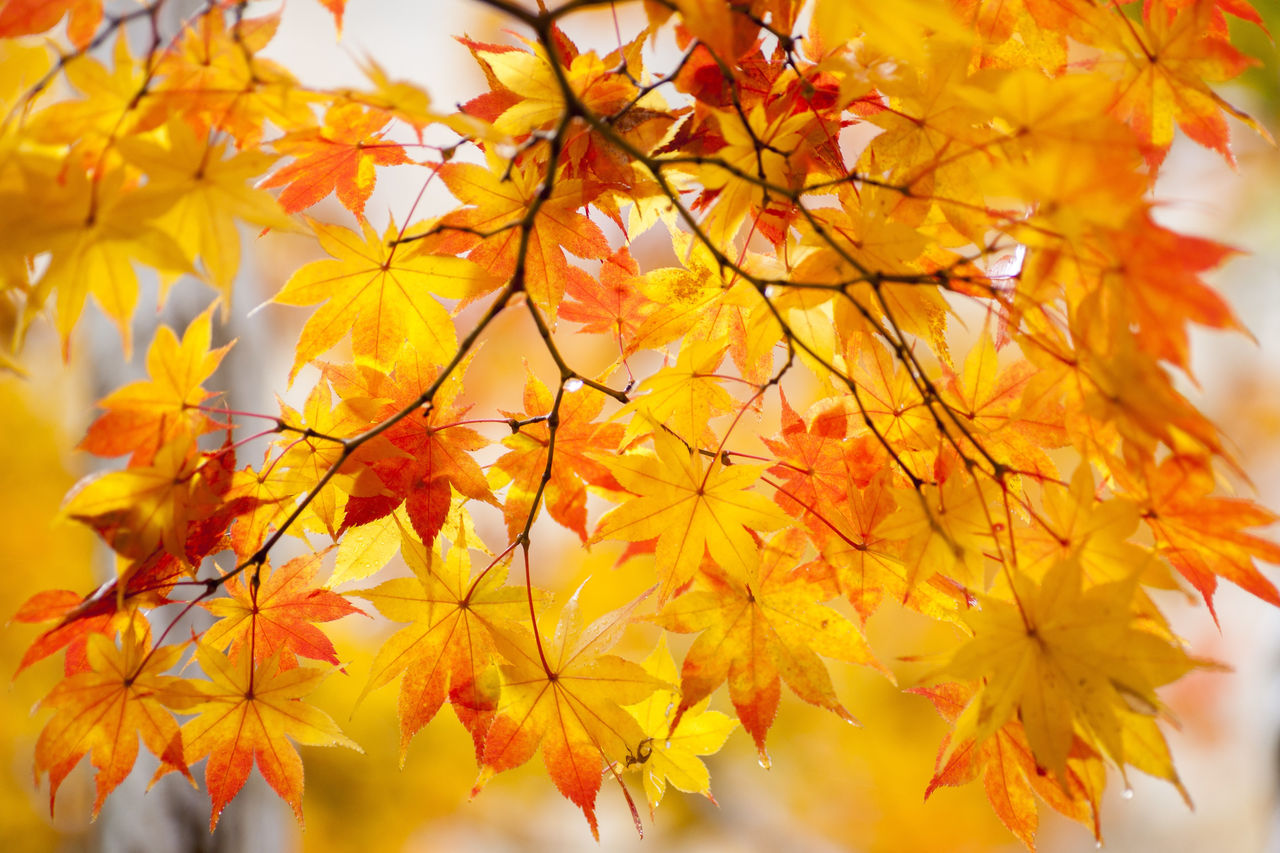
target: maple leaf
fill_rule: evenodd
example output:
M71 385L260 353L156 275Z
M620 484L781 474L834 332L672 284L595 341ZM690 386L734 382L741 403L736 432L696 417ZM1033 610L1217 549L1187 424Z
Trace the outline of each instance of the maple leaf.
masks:
M34 215L21 222L8 238L16 245L52 253L28 309L34 312L51 292L56 294L57 326L65 352L69 346L69 338L90 293L119 329L126 358L131 354L131 322L138 295L138 280L132 264L135 258L158 270L180 273L190 271L190 264L174 238L154 224L171 200L127 191L123 170L113 170L94 179L75 168L63 180L51 179L47 198Z
M431 110L431 98L428 92L419 86L404 80L393 80L382 66L374 58L366 56L359 64L360 70L374 87L373 91L345 92L350 99L386 112L414 127L420 136L425 127L437 121L455 127L462 125L460 116L440 115Z
M292 306L324 303L308 320L299 339L290 378L295 377L300 368L338 343L349 331L356 362L388 372L394 365L395 357L407 340L424 358L442 363L455 351L457 340L453 323L437 296L457 299L492 286L485 271L467 259L410 253L393 245L400 232L392 222L381 237L368 223L361 222L362 234L307 219L323 248L334 258L305 265L294 273L272 301Z
M692 579L706 552L724 570L742 581L751 577L759 563L759 549L750 531L774 530L786 524L786 517L765 497L749 490L763 471L759 465L726 465L717 457L705 467L702 454L688 449L678 438L659 428L652 434L656 454L637 452L612 459L607 466L621 485L635 495L602 517L588 544L611 538L635 542L657 538L655 555L661 581L659 599L664 602Z
M666 604L656 620L668 630L684 633L700 632L681 665L680 700L672 730L678 730L682 715L727 681L732 702L745 730L753 737L762 765L769 765L765 741L776 714L782 679L804 701L832 711L849 723L857 722L838 700L821 655L873 667L892 677L876 662L859 630L836 612L820 604L825 597L816 584L788 572L788 562L802 545L800 531L790 530L770 541L762 567L743 580L705 567L700 577L704 584Z
M680 715L676 728L672 727L679 694L670 690L658 689L642 702L625 708L634 716L647 737L640 742L635 755L627 755L621 769L640 773L652 815L663 798L668 784L687 793L698 793L715 802L710 790L710 775L700 757L717 753L739 723L727 715L707 709L709 696ZM660 680L675 683L678 675L664 634L654 651L643 662L644 669Z
M856 382L857 392L855 399L846 401L860 416L865 412L874 435L880 436L893 450L899 464L917 473L934 460L939 443L938 426L908 370L896 359L879 340L870 336L852 335L844 342L848 376Z
M186 710L201 699L190 681L162 674L177 664L184 651L183 645L168 645L153 649L147 631L133 625L122 633L118 648L111 634L93 633L87 638L87 670L63 679L40 703L56 712L42 731L34 752L37 780L46 773L50 776L50 811L61 783L87 752L96 770L96 795L91 813L96 817L108 794L128 776L137 757L139 735L148 749L170 767L192 779L183 758L183 744L172 710Z
M68 676L89 670L87 647L90 636L114 637L117 632L128 633L131 623L143 619L141 607L156 607L169 603L168 594L177 582L190 577L190 571L173 555L161 554L157 559L118 574L87 597L70 590L46 590L31 597L16 612L13 620L26 623L57 623L37 638L25 652L17 668L15 676L37 661L65 648L64 674Z
M685 268L661 268L648 272L637 283L636 289L650 302L662 306L661 310L647 311L638 325L633 342L627 351L643 348L655 349L683 336L686 343L705 342L723 346L727 340L734 363L745 379L754 383L766 382L771 365L769 353L777 339L761 334L751 334L759 323L757 317L771 314L754 285L743 277L725 278L723 269L704 245L677 236L674 241Z
M67 34L73 45L82 50L89 44L103 17L103 0L6 0L0 7L0 37L11 37L41 33L53 28L64 16L68 14Z
M280 206L271 195L246 183L266 170L276 158L263 152L248 150L225 157L226 143L198 140L186 123L179 121L167 124L164 144L134 136L120 141L119 148L129 163L145 171L148 185L138 193L141 199L154 195L173 201L155 223L171 235L189 258L199 256L213 286L219 290L225 306L230 303L232 282L240 266L240 241L235 224L237 219L265 229L295 230L293 221L282 213Z
M313 127L314 119L309 103L316 98L281 66L257 55L273 38L280 22L280 12L256 17L234 14L230 27L221 7L214 7L186 25L176 45L160 55L144 114L165 117L178 114L190 122L200 135L213 128L228 133L241 149L259 147L267 121L279 128Z
M1228 162L1235 163L1229 148L1229 132L1223 110L1259 130L1256 121L1228 104L1208 87L1208 82L1219 82L1236 76L1253 63L1209 23L1214 14L1222 15L1211 0L1196 0L1190 3L1167 5L1144 4L1141 32L1126 18L1114 22L1112 37L1125 58L1112 111L1121 119L1128 121L1143 141L1154 150L1149 156L1160 160L1172 141L1174 122L1196 142L1218 151Z
M247 585L241 580L242 575L231 578L224 586L229 596L205 602L204 606L220 620L204 632L202 642L217 650L228 649L229 660L234 664L248 645L255 664L276 655L281 672L297 666L297 655L340 665L333 643L314 623L332 621L361 611L350 604L344 597L317 585L316 575L324 554L318 553L295 558L272 572L266 564L250 570L254 573Z
M1073 475L1068 488L1046 483L1042 490L1043 512L1038 515L1039 524L1021 534L1018 541L1019 568L1033 576L1041 576L1060 560L1071 559L1079 564L1084 581L1088 583L1120 581L1136 573L1149 586L1173 587L1167 570L1154 560L1150 552L1130 541L1139 525L1140 509L1135 501L1113 495L1101 501L1090 466L1082 463Z
M528 615L528 590L506 585L507 567L498 563L474 578L465 538L454 544L443 558L420 543L409 531L401 530L403 555L415 577L389 580L378 587L353 593L371 601L385 617L398 622L412 622L383 643L373 661L369 680L360 697L402 675L398 704L400 723L400 762L403 767L410 741L436 714L447 697L475 741L478 762L482 759L485 735L497 709L500 688L495 634L518 632L517 624ZM544 597L541 592L534 592L535 601Z
M511 104L493 122L494 131L513 136L523 136L531 131L548 127L560 119L565 109L564 94L550 64L551 60L540 45L533 45L533 52L506 49L486 50L473 43L473 54L484 62L497 85L515 95ZM579 52L571 48L560 56L566 81L587 110L598 115L612 115L636 96L636 87L626 76L616 75L594 51ZM566 45L567 39L560 33L560 45Z
M1184 370L1189 370L1189 346L1186 324L1192 322L1211 328L1243 330L1241 325L1223 298L1202 280L1201 274L1220 265L1234 253L1234 249L1213 241L1179 234L1154 224L1147 211L1142 211L1113 235L1115 256L1121 260L1118 270L1104 279L1105 298L1118 300L1124 306L1122 314L1136 330L1137 343L1143 350Z
M332 586L375 574L400 551L413 574L357 593L401 625L378 650L364 694L398 680L400 755L447 700L475 743L480 787L535 755L594 830L602 776L640 773L652 812L670 785L711 796L704 763L738 723L706 708L721 683L763 759L785 681L804 700L848 719L823 657L879 668L859 629L890 598L932 621L946 641L928 696L951 726L928 787L978 782L1001 820L1030 847L1040 799L1097 832L1107 762L1180 784L1163 733L1158 688L1201 666L1172 634L1150 591L1188 580L1208 602L1224 576L1274 605L1280 595L1256 563L1280 561L1280 548L1259 534L1276 516L1253 501L1213 495L1222 465L1235 466L1217 429L1175 385L1191 364L1188 325L1238 331L1242 325L1205 279L1233 250L1156 224L1149 195L1176 127L1230 158L1225 113L1252 122L1210 89L1251 63L1232 43L1227 17L1262 21L1245 0L901 0L645 0L646 27L598 51L568 38L596 3L494 4L529 36L516 48L464 39L488 87L447 116L425 90L365 59L363 89L317 89L263 56L282 18L233 2L204 3L168 41L133 39L162 3L103 17L100 0L0 1L0 255L0 368L18 370L17 348L48 307L65 354L90 293L128 341L140 285L158 275L161 302L179 274L195 274L227 296L240 264L239 223L299 231L287 215L335 194L360 227L312 223L308 232L332 257L296 268L274 302L310 307L288 377L319 371L302 404L262 415L210 404L205 386L222 358L206 311L181 335L159 330L147 353L148 378L107 396L83 447L129 460L128 467L86 479L67 497L62 513L96 530L116 551L117 576L88 596L56 589L29 597L16 618L45 627L19 666L65 651L35 763L55 791L86 753L99 772L96 808L134 762L138 730L167 773L204 759L214 825L254 765L300 814L303 767L295 743L353 744L305 698L340 661L322 623L356 611ZM566 603L553 641L538 629L544 594L529 586L542 506L586 546L618 538L627 577L657 589L580 632L577 609L623 581L599 576ZM150 620L174 620L180 584L221 619L195 640L204 683L164 676L181 658L174 622L151 649ZM665 630L691 634L677 692L665 636L642 669L613 648L650 593ZM421 177L422 198L398 228L364 220L380 164ZM518 353L530 366L519 405L496 401ZM201 582L195 568L226 548L236 555L232 573ZM819 399L806 411L767 402L769 385ZM237 447L274 435L260 464L237 468ZM317 532L337 549L328 585L318 583ZM309 554L270 570L289 536ZM506 584L515 548L525 555L525 586ZM409 133L438 160L416 162L400 138ZM472 502L500 508L500 527L472 515ZM614 507L588 526L591 492ZM457 203L433 210L436 176ZM340 28L346 0L318 0ZM976 337L954 328L986 314ZM538 339L508 334L522 317ZM256 418L263 433L233 441Z
M146 72L133 57L127 39L119 32L112 48L110 65L87 53L70 58L66 67L66 78L83 97L52 103L32 116L29 131L33 140L58 145L75 145L84 152L100 152L118 137L129 138L134 134L151 130L164 122L163 114L149 115L132 107L139 88L144 85Z
M649 424L661 424L682 439L696 445L715 442L708 423L711 418L731 410L735 402L721 384L723 377L716 372L729 345L722 343L685 341L675 365L660 369L641 382L631 400L612 417L616 420L628 419L628 425L622 441L629 443L646 430Z
M614 451L622 440L623 428L620 424L594 422L602 412L605 400L604 394L584 386L574 391L562 392L556 414L554 454L549 478L545 483L543 500L552 518L577 533L582 542L587 542L586 518L587 485L619 492L621 487L597 455ZM520 534L533 508L533 499L541 484L549 450L549 428L544 421L522 424L515 434L502 441L509 450L493 464L512 479L502 506L508 534L513 540ZM525 415L508 414L517 421L549 417L555 405L552 393L526 366L527 378L524 393Z
M901 490L894 498L898 510L874 531L878 538L904 542L901 560L906 569L907 588L912 590L918 582L929 579L934 572L971 589L986 589L985 556L993 536L986 496L980 486L961 471L953 469L940 485L925 485L916 490Z
M944 373L952 374L944 387L943 400L955 417L962 418L966 428L966 439L976 446L974 451L990 463L1004 466L1021 475L1048 477L1056 475L1057 469L1045 450L1067 445L1068 437L1061 424L1063 417L1060 407L1052 398L1038 398L1027 393L1037 372L1034 365L1027 361L1020 361L1001 369L995 344L985 329L966 359L961 373L955 374L944 366Z
M473 796L497 773L522 765L541 749L546 768L560 793L582 809L594 836L599 837L594 803L601 784L602 768L635 754L645 736L637 721L620 706L637 703L656 690L671 686L646 672L641 666L606 652L618 641L640 599L602 618L579 634L577 594L565 604L553 639L531 638L515 644L503 636L495 637L508 664L502 666L502 702L485 738L481 771L472 792Z
M100 635L113 636L115 632L111 624L124 615L117 610L115 597L102 596L96 607L86 607L84 596L72 590L44 590L32 596L21 605L13 617L14 621L24 623L57 623L37 638L27 650L19 664L15 676L32 664L47 657L62 648L80 646L80 654L69 654L66 674L71 675L80 669L71 664L70 657L86 658L83 650L89 636Z
M335 587L350 581L367 578L385 566L400 551L402 518L397 517L403 511L396 511L380 519L354 528L344 535L338 545L333 573L330 578L330 587Z
M1159 709L1161 705L1154 689L1178 678L1204 662L1189 657L1158 623L1143 623L1129 608L1137 586L1132 578L1082 588L1080 566L1070 559L1058 562L1038 584L1018 578L1016 597L1009 601L981 595L981 610L971 610L964 616L974 634L930 680L987 678L986 684L959 717L952 743L983 742L1017 714L1037 763L1064 779L1067 759L1076 733L1118 765L1139 757L1126 751L1137 729L1151 723L1132 709ZM1157 774L1179 785L1170 765ZM1161 734L1149 730L1164 750Z
M491 156L489 167L464 163L445 163L437 172L452 194L466 206L441 220L444 235L432 251L455 255L469 250L468 258L502 279L514 274L518 262L524 262L524 288L535 303L553 317L562 298L569 267L565 251L580 258L602 259L613 252L601 229L578 210L591 201L591 190L579 179L557 179L550 181L550 192L542 198L535 217L529 225L527 245L522 253L521 225L526 218L545 178L534 160L513 163L508 171Z
M200 644L196 658L211 683L201 685L202 701L192 709L200 715L183 725L181 734L187 766L207 757L205 784L211 799L210 832L216 827L220 814L244 784L255 761L263 777L283 800L289 803L300 823L304 766L290 740L306 746L340 745L361 751L324 712L301 701L317 687L327 673L319 668L303 667L282 670L276 655L255 666L251 655L243 655L236 664L207 645Z
M1170 456L1157 466L1145 468L1136 484L1130 476L1119 477L1139 499L1142 519L1156 540L1156 551L1170 562L1202 595L1214 616L1213 597L1220 576L1273 605L1280 606L1280 592L1257 568L1255 560L1280 565L1280 546L1245 530L1272 524L1278 519L1275 514L1251 501L1237 498L1209 497L1215 486L1213 475L1203 460L1190 456Z
M176 557L183 557L187 526L193 515L193 483L199 464L193 450L192 440L175 439L157 450L149 465L102 473L84 478L69 492L62 509L63 513L94 528L116 553L134 559L145 558L162 545L165 551Z
M370 462L367 469L384 485L381 495L353 496L347 504L343 527L372 521L391 512L403 503L414 530L429 548L451 512L453 489L471 499L497 504L482 469L470 453L490 443L471 427L457 423L464 418L466 408L454 408L454 400L462 385L456 374L439 388L425 417L404 418L384 433L394 452ZM379 414L382 419L417 403L424 389L433 383L439 370L429 363L401 361L390 378L372 372L378 389L371 396L386 401Z
M344 465L343 447L338 440L357 435L368 427L368 413L342 400L335 405L329 383L321 380L309 393L301 415L281 403L281 417L285 422L309 429L312 433L288 440L274 465L265 474L254 478L264 512L252 520L244 534L250 541L279 513L289 499L317 488L333 466L340 466L337 474L314 495L308 507L311 514L328 533L336 533L345 498L376 495L382 492L381 481L364 466L368 459L351 459ZM371 450L363 456L375 456Z
M764 437L763 441L779 462L767 471L785 486L775 491L775 500L783 510L794 517L816 512L818 507L838 503L859 489L865 489L876 475L886 467L882 450L871 435L847 436L849 416L842 400L824 400L814 404L807 419L803 419L791 406L784 394L780 394L780 434L777 438Z
M364 207L373 190L376 177L375 166L401 164L410 162L401 145L382 141L380 133L391 119L390 113L352 103L336 103L326 111L324 123L320 128L293 131L274 141L273 146L282 154L295 157L294 162L279 169L263 182L262 187L284 187L279 196L280 205L291 214L319 202L331 192L336 192L340 203L362 220Z
M940 747L937 766L925 794L927 799L939 786L960 786L982 776L984 789L996 815L1028 848L1034 850L1034 839L1039 821L1035 794L1062 814L1089 827L1099 837L1099 801L1105 782L1105 767L1094 752L1077 738L1068 757L1065 786L1052 775L1043 773L1035 760L1020 721L1010 720L991 737L980 743L969 741L952 748L950 735ZM948 722L954 722L968 703L972 692L957 684L943 684L933 688L913 688L909 691L926 696Z
M864 488L853 487L843 497L824 503L820 515L808 513L805 518L808 535L820 552L818 559L802 567L807 578L836 594L845 596L865 621L885 599L894 600L940 621L954 621L958 602L963 600L964 589L942 574L936 574L926 579L916 576L916 561L904 562L904 557L914 557L901 540L889 540L884 531L892 531L893 517L898 508L891 469L881 468ZM779 503L784 501L783 493L779 492Z
M639 275L639 267L625 244L602 262L599 277L593 276L576 267L571 268L565 282L566 299L560 303L559 313L562 318L582 325L583 334L608 334L616 339L620 356L634 351L639 328L643 326L647 317L664 308L663 304L648 297L631 283Z
M765 208L772 198L770 191L736 176L744 173L777 187L792 189L799 185L801 171L794 162L804 126L813 121L812 116L803 111L792 114L769 115L760 103L748 113L726 111L717 115L718 123L724 141L715 164L698 167L697 176L709 195L714 194L714 205L702 223L707 235L718 249L729 246L752 208Z
M132 452L132 465L144 464L152 460L160 447L173 441L184 441L219 428L219 424L199 408L212 395L201 387L218 367L232 344L211 350L212 329L210 308L191 321L180 342L169 326L158 327L147 354L146 365L150 380L135 382L118 389L99 401L98 405L107 411L92 423L79 447L101 456L114 456Z

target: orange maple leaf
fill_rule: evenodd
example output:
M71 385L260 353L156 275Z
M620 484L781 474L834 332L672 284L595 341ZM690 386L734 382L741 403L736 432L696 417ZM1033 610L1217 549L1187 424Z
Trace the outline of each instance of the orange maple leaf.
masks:
M38 593L25 602L13 617L15 621L25 623L57 622L35 640L23 655L14 677L37 661L65 648L64 674L68 676L89 670L87 648L88 638L99 635L112 636L118 631L125 631L132 620L142 618L136 605L155 607L169 603L168 593L178 581L190 577L190 572L173 555L161 554L159 558L131 571L122 584L120 577L113 578L88 596L69 590L49 590Z
M160 447L178 438L191 438L217 429L220 425L199 408L211 395L201 385L216 370L232 344L211 350L212 333L210 308L190 322L180 342L169 326L159 326L147 353L146 366L151 379L132 383L111 393L97 404L107 412L95 419L79 447L103 457L132 453L131 465L147 465Z
M825 597L820 588L803 577L788 572L802 543L802 534L793 528L772 540L763 566L744 581L706 566L700 576L703 584L669 602L656 619L667 629L682 633L700 632L686 656L681 671L681 698L672 729L684 711L696 705L727 680L737 716L756 744L761 763L767 766L766 735L776 715L782 679L803 700L834 712L849 723L857 722L837 699L829 674L818 655L871 666L891 678L889 672L876 662L859 629L835 611L820 604Z
M1222 112L1227 112L1267 135L1253 119L1230 105L1211 89L1207 82L1220 82L1237 76L1255 61L1233 47L1220 27L1212 26L1215 15L1221 21L1221 14L1213 0L1198 0L1180 4L1144 4L1141 32L1130 20L1118 15L1113 36L1126 59L1112 112L1129 123L1151 150L1148 156L1159 162L1172 142L1174 122L1196 142L1218 151L1228 162L1235 163L1229 147L1229 130Z
M554 317L563 294L569 267L565 252L587 259L604 259L612 251L601 229L578 210L590 202L593 194L581 179L551 179L550 188L530 226L527 244L521 257L521 226L546 179L536 162L513 162L508 170L494 157L488 167L464 163L445 163L437 172L452 194L467 206L445 217L440 226L445 230L438 243L427 241L433 253L458 254L470 250L468 257L498 277L509 277L521 260L524 264L524 287L534 303Z
M570 268L565 283L566 299L560 303L559 313L562 318L582 325L583 334L607 334L616 339L620 356L634 351L638 331L648 316L665 307L662 303L649 298L632 282L639 275L639 267L625 245L603 261L598 278L576 267Z
M1280 566L1280 546L1245 530L1272 524L1277 520L1276 514L1251 501L1237 498L1209 497L1215 486L1213 474L1204 460L1188 456L1171 456L1158 465L1144 470L1143 482L1133 484L1133 491L1138 494L1143 518L1155 538L1157 552L1167 559L1201 594L1212 611L1214 593L1220 576L1273 605L1280 606L1280 590L1257 569L1255 559Z
M205 631L202 641L219 650L229 648L228 657L234 663L248 645L256 664L278 653L281 671L297 667L297 655L340 665L333 643L314 623L332 621L361 611L349 603L344 597L317 585L316 576L324 554L314 553L293 559L274 571L264 564L261 575L247 584L238 575L225 583L228 597L205 602L204 607L221 619Z
M214 829L223 810L243 786L255 761L263 776L280 797L289 803L301 824L301 799L303 783L303 764L289 738L302 745L321 746L341 745L361 751L324 712L303 702L302 698L312 692L328 673L308 666L282 670L274 656L255 667L251 655L243 655L236 664L207 645L200 645L196 659L212 683L200 683L203 701L193 709L200 714L181 727L185 758L188 766L208 756L204 780L212 802L210 830Z
M940 748L935 773L925 792L926 799L939 787L964 785L982 775L984 789L994 811L1003 824L1032 850L1039 822L1036 794L1060 813L1088 827L1100 839L1099 802L1106 781L1105 767L1096 753L1077 737L1067 758L1065 783L1042 770L1036 762L1020 721L1010 720L990 738L980 743L970 740L952 749L949 735ZM929 688L913 688L908 691L928 697L946 721L954 722L968 703L972 692L961 685L948 683Z
M156 66L154 81L143 104L149 114L159 114L163 118L179 114L201 134L215 128L229 134L241 150L261 147L264 126L269 122L279 128L311 127L315 120L309 104L317 99L281 66L257 55L272 40L280 22L280 13L257 16L233 15L230 27L221 7L215 6L189 23L173 48L163 53Z
M505 585L507 567L497 564L473 579L469 554L465 543L455 543L443 559L403 529L401 552L415 577L389 580L375 588L354 593L372 602L385 617L400 622L412 622L383 643L372 663L370 678L360 697L403 674L399 696L400 760L403 765L410 741L434 717L447 697L475 742L478 761L482 759L485 735L497 708L500 689L494 634L514 631L517 624L529 614L525 588Z
M641 599L600 619L579 636L576 594L565 606L553 640L529 637L517 644L503 636L495 637L509 664L502 667L502 702L485 738L482 770L473 789L473 796L497 773L524 764L541 748L546 769L560 792L583 810L595 838L600 838L594 808L605 765L635 754L645 736L637 721L620 706L638 703L657 689L672 687L646 672L640 665L606 652L617 642Z
M605 396L589 387L563 393L556 417L554 456L543 499L552 518L577 533L583 542L587 541L586 520L587 485L615 491L623 490L606 466L593 455L615 451L624 431L620 424L594 422L604 407ZM495 467L512 478L503 506L508 533L513 539L519 535L533 509L532 502L539 489L546 466L550 430L544 421L522 424L516 434L502 441L509 450L495 462ZM553 409L554 399L548 388L529 370L524 393L525 416L507 413L513 419L546 418Z
M278 152L295 157L294 162L276 171L261 185L265 187L285 187L278 199L287 212L296 212L315 204L335 190L342 205L363 220L364 206L373 190L376 178L375 166L401 164L410 162L401 145L382 141L379 133L391 119L390 113L353 103L339 103L329 107L322 127L289 132L273 143Z
M137 756L139 735L149 750L171 768L192 779L183 758L182 738L171 710L185 710L201 700L191 681L162 674L180 661L184 645L165 645L153 650L145 629L132 624L121 636L120 648L108 634L94 633L87 638L88 670L63 679L42 701L41 706L57 710L55 716L46 724L35 747L35 768L37 779L47 772L50 779L50 811L62 782L87 752L97 772L93 816L97 815L108 794L128 776Z
M426 416L403 418L383 434L393 451L369 463L368 468L384 486L381 495L353 495L348 501L342 527L357 526L386 516L403 503L418 537L429 547L447 519L452 505L452 489L471 499L498 505L484 473L472 453L490 442L470 427L459 423L465 416L466 408L454 408L453 401L461 386L456 375L438 390ZM379 410L378 419L387 418L413 404L436 378L439 370L429 363L410 363L405 359L389 377L368 370L365 375L372 380L369 396L386 402Z
M73 45L83 50L92 39L103 17L103 0L4 0L0 5L0 36L5 38L42 33L51 29L68 13L67 34Z
M866 488L876 474L887 467L887 457L870 433L847 438L849 415L842 401L823 401L813 406L807 420L800 417L783 394L780 400L781 431L777 438L766 437L762 440L779 461L767 471L785 485L775 493L775 500L783 510L794 516L803 517L816 511L818 507L836 505L856 491Z
M1118 261L1117 270L1104 278L1103 298L1114 301L1120 317L1135 328L1137 344L1154 357L1168 361L1184 370L1189 370L1189 347L1187 324L1193 322L1210 328L1244 330L1224 298L1203 280L1202 274L1223 264L1236 250L1215 241L1179 234L1156 224L1145 209L1110 235L1113 255Z

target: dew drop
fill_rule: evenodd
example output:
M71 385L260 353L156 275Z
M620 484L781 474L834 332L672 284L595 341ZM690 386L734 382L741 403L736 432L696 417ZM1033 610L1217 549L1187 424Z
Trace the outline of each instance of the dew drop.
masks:
M1134 792L1132 788L1127 787L1123 790L1121 795L1123 799L1127 800L1131 800L1134 796Z
M666 739L664 743L664 748L670 750L672 747L672 743L670 739Z
M767 770L771 769L771 761L766 751L760 750L758 754L758 763L762 768Z
M1095 849L1102 849L1103 845L1103 841L1099 840L1095 842Z
M572 377L565 381L563 385L564 390L571 393L580 390L583 386L583 382L580 378Z
M778 289L773 285L767 285L764 291L764 297L767 299L772 299L778 293Z

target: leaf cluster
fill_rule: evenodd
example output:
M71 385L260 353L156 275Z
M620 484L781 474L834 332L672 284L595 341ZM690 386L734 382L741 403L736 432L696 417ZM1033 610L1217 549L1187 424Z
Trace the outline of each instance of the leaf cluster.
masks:
M363 89L317 90L262 55L280 20L243 3L209 3L166 38L161 0L112 18L93 0L0 5L0 306L14 371L27 330L49 313L67 352L89 296L118 325L127 354L141 268L211 285L225 314L241 259L240 226L308 234L326 255L274 283L273 303L307 311L287 377L302 404L243 413L209 385L230 345L213 348L213 306L178 334L163 326L147 346L147 378L106 395L81 449L126 462L73 488L62 513L96 531L117 557L117 576L95 593L41 592L18 610L18 621L47 624L22 664L63 652L65 677L50 690L34 769L56 789L85 754L97 770L95 812L134 765L138 735L168 774L203 762L214 826L254 765L301 818L303 764L293 744L356 746L308 695L345 660L323 625L371 607L401 627L380 646L365 693L398 682L401 753L447 702L473 739L480 788L540 753L554 786L582 810L594 834L601 781L624 778L638 774L652 811L670 786L711 797L703 756L718 751L736 723L710 706L720 685L763 761L784 684L799 698L853 722L857 697L838 698L827 660L863 665L893 678L862 633L880 607L908 608L955 630L915 686L952 726L927 791L982 778L998 817L1030 847L1040 801L1099 832L1098 805L1110 768L1136 767L1182 788L1160 726L1169 718L1156 690L1202 665L1172 633L1150 591L1191 586L1210 607L1220 578L1280 605L1256 562L1280 563L1280 548L1253 532L1276 517L1249 499L1215 494L1222 473L1239 473L1216 428L1177 387L1189 370L1188 327L1242 328L1205 278L1232 250L1159 224L1150 194L1175 130L1231 159L1226 115L1254 124L1211 89L1252 62L1231 44L1227 15L1261 24L1254 9L1236 0L1151 0L1143 4L985 0L644 0L642 26L608 48L581 48L566 32L610 3L570 0L552 8L483 0L519 32L510 44L459 39L483 73L487 89L453 111L369 61ZM552 524L651 579L652 591L582 628L580 594L554 588L558 555L542 534ZM445 187L457 205L371 223L366 202L386 175ZM486 411L477 373L503 374L502 404ZM69 16L60 53L32 40ZM178 621L199 609L217 621L185 637ZM153 37L140 51L125 32L146 23ZM348 224L319 218L333 194ZM655 69L656 45L673 46L676 60ZM633 644L661 632L647 659ZM286 538L308 552L285 561Z

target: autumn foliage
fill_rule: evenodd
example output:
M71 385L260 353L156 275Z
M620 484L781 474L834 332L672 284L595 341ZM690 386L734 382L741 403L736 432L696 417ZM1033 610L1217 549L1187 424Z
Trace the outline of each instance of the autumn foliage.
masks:
M878 608L905 608L951 627L949 646L918 649L923 672L902 683L950 724L927 790L981 781L1001 822L1031 847L1043 803L1101 834L1097 807L1109 776L1136 769L1178 786L1159 689L1208 664L1172 633L1150 592L1191 588L1211 607L1221 579L1279 606L1280 594L1256 564L1280 562L1280 547L1256 534L1276 516L1248 499L1218 493L1237 466L1215 427L1177 388L1190 369L1188 327L1243 328L1203 277L1233 250L1162 226L1149 194L1177 130L1230 160L1228 116L1257 126L1212 89L1252 63L1230 43L1228 20L1262 25L1246 0L898 0L643 0L644 27L588 46L567 36L580 19L602 20L612 2L476 0L503 15L511 36L499 45L461 37L488 85L456 110L367 61L365 88L322 91L263 57L278 18L242 2L207 2L171 36L160 27L166 0L105 16L100 1L0 2L0 290L7 368L22 371L24 337L47 321L73 353L90 299L117 325L127 354L142 269L179 288L212 287L214 303L179 332L163 327L143 347L148 377L108 393L79 448L120 463L78 483L62 514L93 529L115 554L116 576L96 591L45 590L21 605L16 620L41 626L21 665L61 654L65 678L49 687L34 768L52 794L86 754L96 773L95 812L133 768L140 738L161 769L205 784L213 827L254 766L302 820L303 745L359 748L309 695L348 660L325 626L346 616L379 614L398 626L373 657L365 693L396 685L402 761L411 741L447 703L474 740L475 793L539 754L553 785L582 810L594 834L601 784L633 785L656 810L669 788L711 796L705 764L740 724L767 766L769 732L785 692L854 723L860 697L837 694L829 668L854 663L894 680L898 661L881 659L862 631ZM245 237L269 229L309 235L322 254L271 285L272 302L305 317L276 411L244 412L220 385L216 324L253 307L229 301ZM553 527L652 588L616 611L587 612L581 590L555 588ZM449 192L452 208L399 210L381 223L366 209L376 182L390 177ZM482 371L507 383L480 391L470 377ZM495 334L514 317L533 337Z

